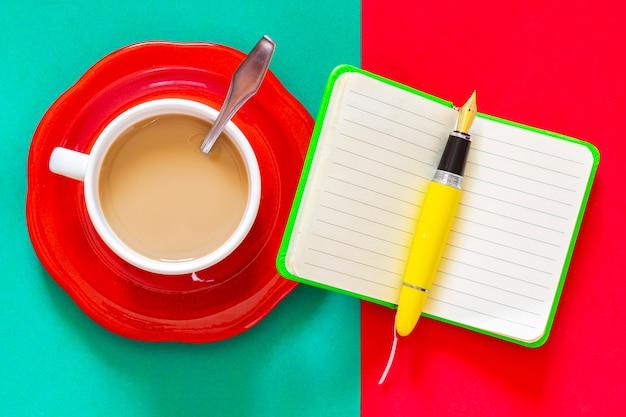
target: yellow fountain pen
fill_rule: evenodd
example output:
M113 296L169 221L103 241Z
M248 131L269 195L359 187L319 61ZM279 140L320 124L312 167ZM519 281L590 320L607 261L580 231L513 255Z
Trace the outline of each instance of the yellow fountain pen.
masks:
M412 241L403 279L396 316L396 331L401 337L410 334L417 322L428 296L444 250L461 195L461 187L465 166L471 143L471 138L468 132L476 113L476 91L459 110L455 129L449 136L434 178L429 184L418 221L416 231Z

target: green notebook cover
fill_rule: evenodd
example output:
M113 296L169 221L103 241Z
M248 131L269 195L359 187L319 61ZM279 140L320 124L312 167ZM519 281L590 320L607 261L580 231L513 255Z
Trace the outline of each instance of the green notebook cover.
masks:
M298 276L288 270L287 257L290 243L295 232L296 220L301 209L306 186L309 179L314 173L314 159L324 124L327 119L333 116L332 111L338 111L336 107L330 108L333 95L342 93L341 87L335 88L342 76L355 73L421 97L447 108L454 107L451 103L441 99L352 66L343 65L336 68L331 74L327 84L312 136L308 153L304 165L301 177L283 239L277 257L277 267L280 274L287 278L318 287L339 292L390 307L395 309L395 304L378 298L334 286L332 282L322 283L305 276ZM544 130L537 129L488 115L479 114L479 118L496 122L519 129L537 133L584 146L592 156L592 160L577 216L563 265L547 320L546 326L542 336L535 340L530 341L520 340L502 334L441 317L425 312L423 315L439 320L516 343L531 347L539 346L545 342L549 333L565 279L578 232L599 160L599 152L592 144Z

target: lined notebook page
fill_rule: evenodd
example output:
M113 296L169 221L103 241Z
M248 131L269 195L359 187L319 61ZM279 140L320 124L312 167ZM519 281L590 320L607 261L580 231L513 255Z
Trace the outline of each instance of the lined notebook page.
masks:
M389 303L397 303L405 262L427 184L432 177L444 145L456 119L456 111L444 105L358 73L344 73L336 80L287 255L286 266L293 274L321 284ZM545 331L593 164L593 155L585 146L484 118L476 118L471 130L473 142L466 170L461 201L436 279L424 311L441 318L527 342L538 340Z

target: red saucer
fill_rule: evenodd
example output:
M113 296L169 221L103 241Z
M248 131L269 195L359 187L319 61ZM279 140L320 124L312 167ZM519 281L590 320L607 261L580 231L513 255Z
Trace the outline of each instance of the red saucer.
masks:
M98 134L110 120L133 105L155 98L175 97L192 99L220 108L227 91L232 73L246 55L231 48L215 44L150 42L130 46L117 51L98 62L73 86L56 101L43 117L33 137L28 162L27 224L33 246L42 263L50 274L69 294L83 311L102 326L125 337L149 341L211 342L227 338L249 329L269 313L297 284L276 274L275 260L313 127L313 120L304 107L288 92L270 71L258 93L247 102L233 120L247 136L258 158L262 180L262 193L260 209L254 226L240 247L221 263L197 273L196 280L191 275L165 276L142 271L121 260L106 247L89 221L83 199L83 183L49 173L48 162L51 152L57 146L88 152Z

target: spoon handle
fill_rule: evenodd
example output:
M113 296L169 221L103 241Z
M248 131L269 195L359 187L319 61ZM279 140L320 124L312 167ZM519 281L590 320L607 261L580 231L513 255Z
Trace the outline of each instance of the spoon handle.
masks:
M255 46L249 54L238 67L233 74L230 86L226 97L218 116L203 142L201 146L202 151L207 155L227 123L246 101L257 92L265 76L275 48L275 42L265 35Z

